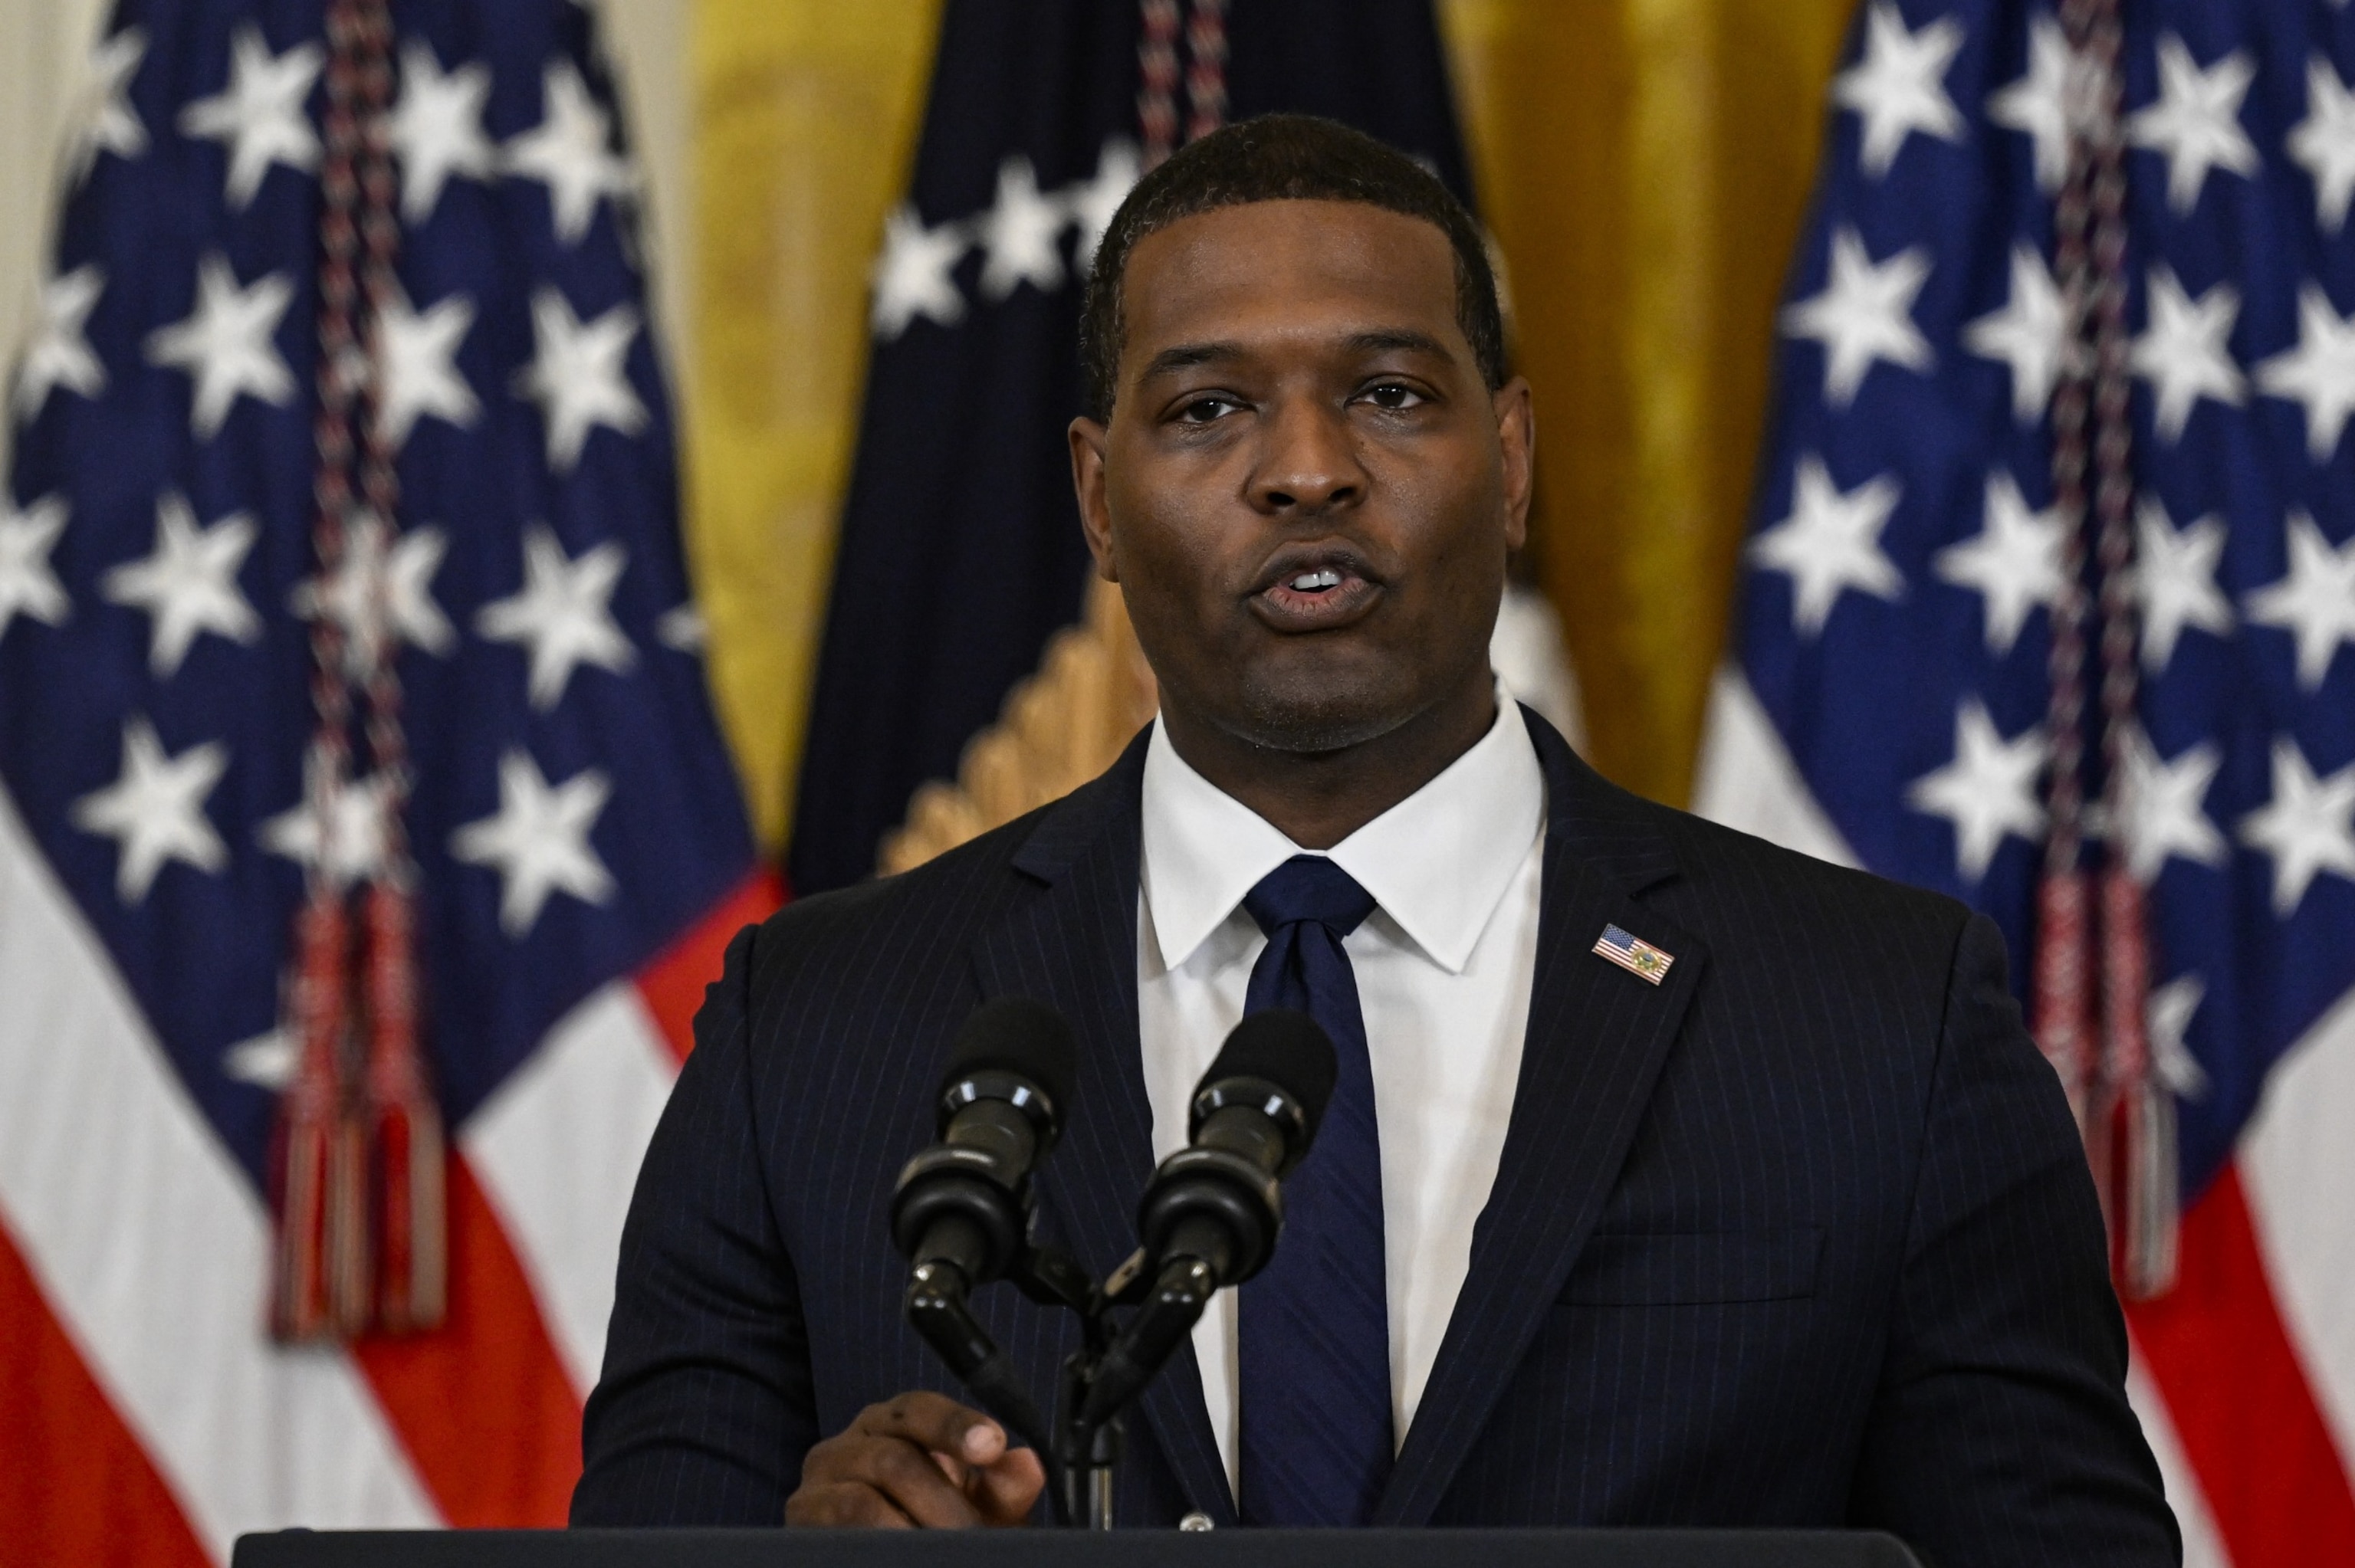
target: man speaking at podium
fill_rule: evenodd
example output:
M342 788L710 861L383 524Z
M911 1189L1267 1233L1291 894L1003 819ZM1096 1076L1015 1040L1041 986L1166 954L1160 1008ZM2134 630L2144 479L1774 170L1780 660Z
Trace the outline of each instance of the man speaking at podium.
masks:
M911 873L796 904L735 942L639 1181L573 1515L576 1524L1018 1523L1039 1497L1041 1465L954 1390L900 1314L908 1272L886 1224L895 1170L932 1138L932 1088L958 1025L989 997L1033 997L1070 1020L1082 1051L1065 1134L1039 1173L1039 1228L1100 1278L1135 1245L1134 1205L1157 1158L1184 1145L1193 1083L1245 1011L1301 996L1335 1042L1340 1075L1271 1266L1210 1309L1132 1419L1119 1512L1132 1523L1880 1526L1942 1563L2172 1563L2180 1546L2123 1384L2126 1351L2094 1191L2059 1084L2020 1026L1994 927L1947 900L1796 856L1617 790L1497 688L1486 649L1530 497L1532 410L1527 384L1507 376L1497 293L1476 226L1442 185L1401 155L1328 122L1270 116L1195 142L1135 187L1097 251L1083 334L1092 406L1069 438L1083 525L1100 573L1118 584L1159 683L1161 717L1093 784ZM1040 1391L1076 1337L1066 1319L1001 1287L975 1297L986 1327Z

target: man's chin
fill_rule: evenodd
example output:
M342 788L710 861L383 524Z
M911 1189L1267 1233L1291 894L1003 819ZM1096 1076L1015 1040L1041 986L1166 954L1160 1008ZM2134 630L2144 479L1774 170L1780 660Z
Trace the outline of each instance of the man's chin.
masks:
M1317 755L1344 751L1383 737L1410 722L1422 706L1401 689L1380 690L1327 686L1305 691L1289 687L1244 691L1239 709L1228 721L1229 731L1255 747L1297 755Z

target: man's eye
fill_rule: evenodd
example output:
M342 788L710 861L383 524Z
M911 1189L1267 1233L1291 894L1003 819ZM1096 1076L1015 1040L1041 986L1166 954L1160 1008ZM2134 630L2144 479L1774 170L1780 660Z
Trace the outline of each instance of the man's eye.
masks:
M1178 411L1178 418L1182 423L1205 424L1215 421L1239 406L1231 399L1221 397L1202 397L1185 404Z
M1364 396L1378 407L1386 410L1398 411L1412 408L1427 401L1423 395L1410 387L1395 383L1383 383L1371 387Z

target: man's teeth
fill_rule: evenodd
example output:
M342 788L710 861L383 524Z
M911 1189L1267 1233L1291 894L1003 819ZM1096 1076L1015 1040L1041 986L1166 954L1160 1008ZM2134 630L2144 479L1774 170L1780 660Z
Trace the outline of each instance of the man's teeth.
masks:
M1337 587L1342 581L1341 576L1337 570L1327 568L1297 575L1288 585L1293 590L1305 592Z

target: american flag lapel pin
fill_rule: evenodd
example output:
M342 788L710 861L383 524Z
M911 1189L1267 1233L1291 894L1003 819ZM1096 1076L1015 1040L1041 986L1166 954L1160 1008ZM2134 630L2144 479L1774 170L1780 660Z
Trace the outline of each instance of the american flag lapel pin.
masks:
M1607 926L1592 950L1596 954L1656 986L1661 983L1674 961L1674 956L1613 924Z

